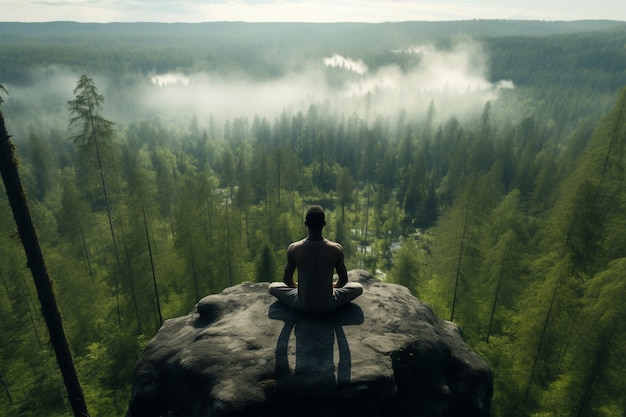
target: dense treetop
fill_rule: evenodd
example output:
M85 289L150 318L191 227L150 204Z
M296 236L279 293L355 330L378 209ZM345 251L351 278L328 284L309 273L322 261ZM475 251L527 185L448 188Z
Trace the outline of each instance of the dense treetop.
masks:
M59 65L85 72L105 72L111 75L121 75L129 71L148 72L165 72L176 70L242 71L256 77L274 77L295 66L307 65L329 54L337 53L362 59L372 67L389 63L389 50L403 49L427 42L445 44L456 38L469 37L487 41L492 81L509 77L527 85L537 81L566 84L577 81L557 76L597 68L612 73L621 73L621 82L625 82L622 64L626 58L623 46L626 40L626 23L610 21L547 22L487 20L452 22L413 22L370 24L360 23L260 23L226 22L188 24L184 23L123 23L93 24L66 22L40 23L0 23L0 45L3 50L3 59L0 63L0 78L6 83L28 82L29 69L42 66ZM549 65L537 67L538 62L549 60ZM604 88L617 88L614 83Z
M495 370L494 416L619 416L625 414L625 309L626 197L624 190L626 123L626 23L605 21L561 22L473 21L430 23L253 24L249 23L159 24L0 23L0 83L11 95L3 94L2 111L19 150L20 167L90 409L94 416L123 415L136 358L165 319L187 313L201 297L242 281L279 279L287 243L303 237L303 211L308 204L322 204L327 210L327 236L344 244L348 268L365 268L385 280L403 284L444 318L461 324L466 340ZM0 196L0 375L0 416L68 415L68 409L10 210L3 192ZM431 72L471 80L464 89L444 86L432 94L418 69L438 60L444 63ZM323 64L334 53L368 67L370 75ZM311 88L353 93L349 98L332 96L307 97L299 108L282 101L311 93ZM396 91L380 85L359 96L359 88L389 73L401 82ZM152 74L189 76L189 87L177 83L162 88L149 81ZM217 116L216 111L231 106L236 114ZM273 96L278 106L264 113ZM431 45L415 53L407 50L420 45ZM262 93L261 105L249 106Z

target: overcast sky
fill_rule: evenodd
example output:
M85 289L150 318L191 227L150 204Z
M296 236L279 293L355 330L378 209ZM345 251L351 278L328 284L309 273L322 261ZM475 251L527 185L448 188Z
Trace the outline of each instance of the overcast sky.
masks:
M606 19L626 21L626 2L621 0L489 0L441 1L432 0L420 1L403 0L389 1L365 0L319 0L313 1L291 0L184 0L180 1L162 0L0 0L0 21L38 22L63 20L85 22L206 22L210 21L291 22L373 22L419 20L431 21L477 19L521 19L554 20Z

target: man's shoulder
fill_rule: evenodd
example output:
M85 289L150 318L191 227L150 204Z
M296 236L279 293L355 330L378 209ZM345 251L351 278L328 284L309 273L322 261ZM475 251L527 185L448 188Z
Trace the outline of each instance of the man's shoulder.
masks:
M305 240L301 240L290 243L287 249L288 252L293 250L303 245Z
M327 239L326 243L331 246L343 252L343 247L340 243L328 240Z

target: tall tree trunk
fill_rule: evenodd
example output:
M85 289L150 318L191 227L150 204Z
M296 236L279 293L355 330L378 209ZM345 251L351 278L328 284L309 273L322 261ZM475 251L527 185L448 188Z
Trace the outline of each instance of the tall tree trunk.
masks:
M79 228L79 231L83 248L83 250L86 262L92 282L94 281L94 276L92 267L88 248L80 217L78 217L77 220Z
M22 302L26 305L30 321L32 327L40 348L42 347L42 342L37 327L34 316L35 307L28 287L24 281L19 280L17 285L17 289L21 297ZM30 309L32 305L32 310Z
M598 197L602 188L602 181L604 180L608 165L614 145L622 138L620 131L626 112L626 88L622 93L621 97L616 109L615 121L608 134L610 138L602 165L597 184L593 193L591 200L595 201ZM546 335L547 328L552 316L556 298L561 284L562 274L560 268L558 274L541 332L535 353L531 370L526 386L524 396L524 405L527 402L531 384L532 384L538 362ZM563 246L561 250L561 259L565 257L569 248L571 239L573 235L575 227L580 220L579 213L585 201L579 201L576 205L571 219Z
M602 333L599 338L598 349L595 353L593 360L593 364L584 383L584 392L577 409L576 417L583 417L585 414L585 410L588 404L592 389L596 381L601 375L603 370L607 365L607 359L609 356L610 339L613 335L617 320L615 320L608 330Z
M119 284L121 269L121 265L114 228L111 208L107 185L105 179L101 155L99 146L98 137L96 133L96 128L93 116L90 112L90 121L92 128L92 135L95 145L96 154L100 177L107 211L107 215L110 228L110 232L112 239L114 255L115 255L117 270L115 276L115 292L117 312L118 325L121 325L121 316L119 296Z
M494 298L492 305L487 333L486 338L486 343L489 343L489 339L491 334L496 309L501 285L503 278L505 265L509 250L509 246L507 245L506 249L502 258L499 272L495 291Z
M136 318L138 335L143 334L142 326L139 309L138 302L137 294L134 283L132 265L129 252L129 248L127 242L127 238L123 222L121 222L122 236L123 243L124 247L127 267L128 281L131 292L131 297Z
M194 243L192 231L190 224L188 222L186 223L187 229L187 236L189 236L189 249L191 258L190 259L191 264L193 281L194 289L195 300L199 300L200 298L199 294L198 275L196 268L195 256L194 251Z
M159 322L159 326L163 325L163 321L160 303L159 295L156 278L156 274L154 261L147 219L143 197L143 196L140 192L140 199L143 217L146 239L148 247L149 257L151 268L153 285L154 287Z
M368 179L366 186L366 196L365 213L364 218L363 241L363 250L362 252L365 257L366 252L367 254L368 238L369 209L370 203L370 182Z
M276 148L276 152L277 158L276 164L277 172L276 171L277 177L277 182L276 186L277 192L277 201L278 207L281 207L281 170L282 158L281 151L282 153L282 148Z
M2 380L2 383L5 391L8 397L11 406L12 405L14 404L14 402L11 394L7 383L1 370L0 371L0 380Z
M459 255L457 263L457 269L456 273L454 289L451 312L451 316L450 321L454 321L455 306L456 308L458 287L461 275L461 269L463 256L465 245L465 240L467 232L468 223L470 208L471 198L470 200L471 192L468 196L468 200L466 208L462 235L460 241Z
M230 205L226 204L225 209L226 221L225 230L227 250L228 272L229 286L234 286L232 262L231 245L230 225L229 206ZM271 218L271 215L268 217Z
M27 259L37 290L42 309L42 313L48 329L59 367L61 371L72 409L75 416L89 416L82 389L76 370L71 350L63 328L61 315L57 304L52 281L49 276L38 238L31 216L24 189L19 176L17 159L15 153L15 149L9 138L2 113L0 111L0 169L10 204Z

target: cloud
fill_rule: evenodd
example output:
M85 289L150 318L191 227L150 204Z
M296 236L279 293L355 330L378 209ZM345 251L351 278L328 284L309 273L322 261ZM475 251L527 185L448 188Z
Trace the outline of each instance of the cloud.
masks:
M397 54L412 54L414 65L408 68L390 64L370 70L360 57L344 57L336 53L320 59L319 65L310 65L304 70L283 72L284 76L260 81L246 74L192 72L188 69L166 74L126 74L124 80L107 78L97 74L92 76L101 94L105 96L103 115L119 125L156 116L168 125L177 124L187 126L192 115L196 115L202 125L212 117L219 123L238 117L264 117L272 121L284 111L291 115L301 111L305 113L312 104L321 106L339 116L356 114L360 117L370 120L379 116L394 117L402 110L411 118L422 118L430 103L434 102L438 117L443 121L452 115L460 117L479 115L486 101L495 101L502 90L515 87L510 79L492 82L487 79L487 59L479 43L465 40L443 50L430 45L417 45L409 49L393 51ZM73 98L73 90L80 75L56 67L41 70L32 76L34 84L27 87L5 85L12 92L6 104L7 111L19 108L37 109L38 114L29 114L21 124L28 126L28 120L50 121L60 130L67 127L67 101Z
M212 73L200 73L186 74L176 73L152 75L152 82L136 95L143 98L137 106L150 114L185 115L195 114L206 120L211 114L221 120L243 116L251 117L258 115L271 120L285 110L291 112L306 111L310 104L322 104L330 107L334 113L350 115L355 112L362 117L393 116L401 110L417 116L425 112L430 102L434 101L440 116L446 118L453 114L462 115L471 112L480 112L486 101L496 100L500 90L514 87L512 80L504 80L493 83L487 79L486 57L479 44L471 41L463 41L446 50L441 50L431 45L422 45L394 52L400 54L412 54L419 57L415 66L403 69L396 65L385 65L371 72L361 59L344 57L336 53L323 59L323 65L305 71L288 73L281 78L263 81ZM346 72L346 78L339 77L340 81L330 82L324 67Z
M328 58L324 58L324 63L326 66L337 67L349 70L359 74L363 74L367 72L368 68L362 60L355 61L349 58L346 58L338 54L334 54L333 56Z
M486 67L483 51L478 44L470 41L466 41L455 45L451 50L439 50L431 45L421 45L402 51L395 51L399 53L405 53L419 55L421 64L416 70L412 71L409 77L412 85L420 85L420 89L433 90L452 90L456 91L477 90L491 89L491 83L485 79Z
M212 115L222 120L243 116L252 117L256 115L272 119L284 110L290 109L294 111L306 109L312 103L324 100L330 94L322 74L311 72L305 72L287 75L279 79L260 81L242 78L234 78L219 74L199 73L184 75L171 73L151 76L154 80L150 86L144 86L137 96L141 98L138 106L147 114L155 114L180 115L183 119L193 113L206 120Z
M185 76L184 74L178 73L169 73L165 74L155 75L150 76L151 83L160 87L166 86L170 84L177 84L188 85L190 81L189 77Z
M599 0L592 2L576 2L556 0L550 2L531 0L525 2L523 8L517 0L505 0L449 1L445 2L396 0L392 1L360 0L315 0L311 1L293 0L188 0L174 2L163 0L3 0L2 21L40 21L69 20L87 22L109 22L113 21L130 22L140 21L189 22L223 21L227 20L273 22L281 21L300 22L376 22L418 20L423 21L485 19L528 19L551 20L601 19L626 20L626 10L623 6L623 0Z
M362 113L392 115L403 109L411 114L420 114L424 112L431 100L435 102L441 117L446 118L453 114L461 115L480 110L486 101L496 100L500 90L515 88L512 80L503 80L493 83L487 79L487 60L480 44L469 40L459 42L446 50L438 49L432 45L420 45L404 50L393 51L398 54L410 54L418 58L415 66L403 69L396 65L385 65L372 72L366 70L359 72L359 77L350 77L341 88L334 90L329 100L337 103L337 109L345 108L353 109ZM349 64L360 61L348 60L334 55L334 62L347 71L353 70Z

